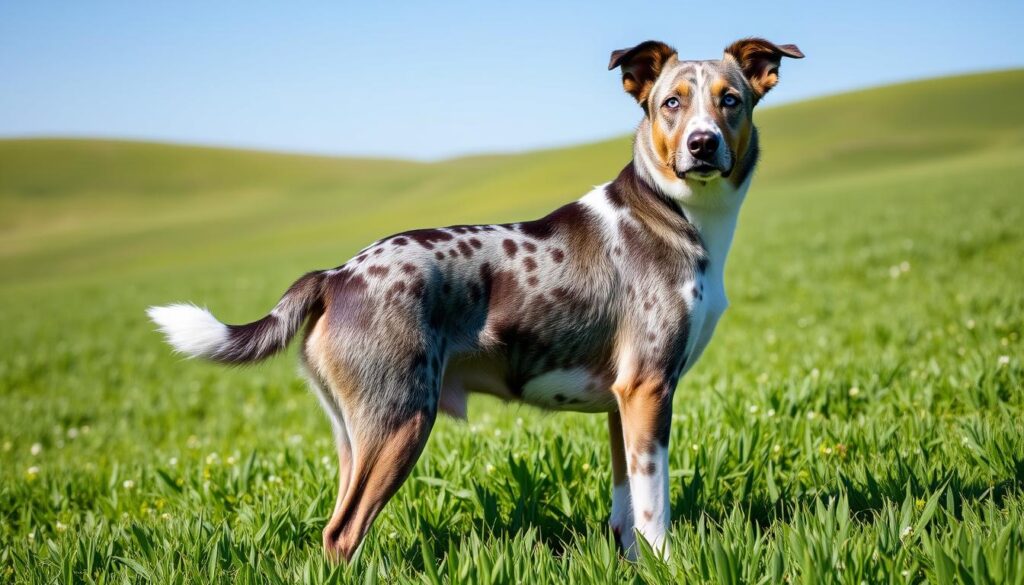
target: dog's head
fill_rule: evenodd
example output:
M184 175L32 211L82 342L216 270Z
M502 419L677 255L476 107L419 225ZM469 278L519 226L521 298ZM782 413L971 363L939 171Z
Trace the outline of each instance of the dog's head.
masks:
M688 191L737 174L754 145L752 115L753 107L777 82L780 62L783 57L802 58L804 54L794 45L777 45L762 39L753 38L737 41L726 48L722 60L686 61L679 59L675 50L662 42L648 41L631 48L612 52L608 69L621 68L624 89L644 108L650 128L642 138L648 143L642 145L655 180L675 192Z

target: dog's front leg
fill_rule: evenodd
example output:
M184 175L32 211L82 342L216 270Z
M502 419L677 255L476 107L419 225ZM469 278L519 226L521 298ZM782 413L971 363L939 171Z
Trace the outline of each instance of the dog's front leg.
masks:
M630 381L615 388L620 410L634 523L635 530L665 559L670 555L667 537L670 521L668 469L668 443L671 418L671 405L672 389L661 377ZM635 559L638 552L635 546L624 549L628 558Z
M626 551L630 550L635 543L634 522L629 482L622 424L619 412L610 412L608 416L608 423L612 470L612 502L609 522L619 546Z

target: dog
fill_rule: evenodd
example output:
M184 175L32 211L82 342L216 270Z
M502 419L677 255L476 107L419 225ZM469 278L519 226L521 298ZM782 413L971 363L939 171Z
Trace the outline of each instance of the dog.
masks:
M667 532L670 523L668 451L674 388L703 353L727 304L722 271L758 157L758 138L751 111L777 82L781 58L803 58L799 48L750 37L728 45L721 60L686 61L664 42L650 41L611 54L608 70L621 69L622 85L645 112L634 139L633 160L610 182L538 220L499 225L465 225L409 231L377 241L337 268L306 273L289 288L268 316L247 325L224 325L206 310L186 303L150 308L148 314L178 352L227 364L253 363L282 350L305 323L300 363L332 423L339 457L339 486L336 506L323 534L323 549L334 559L350 560L378 514L409 475L424 446L439 411L465 419L468 393L479 392L548 409L608 413L613 485L610 525L626 557L636 558L638 536L668 558Z

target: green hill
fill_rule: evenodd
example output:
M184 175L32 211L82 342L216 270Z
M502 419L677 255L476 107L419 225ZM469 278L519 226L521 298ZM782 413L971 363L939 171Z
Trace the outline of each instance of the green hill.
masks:
M428 164L389 160L361 160L104 140L0 140L0 269L21 284L67 278L92 278L170 265L221 264L257 248L267 257L308 255L309 263L335 264L366 242L396 230L426 225L525 218L582 194L591 185L609 180L630 157L629 137L577 147L504 156L473 157ZM754 199L816 182L910 170L913 165L970 163L991 164L1019 158L1024 141L1024 118L1011 96L1024 94L1024 71L1012 71L924 81L867 90L758 111L765 154L753 192Z

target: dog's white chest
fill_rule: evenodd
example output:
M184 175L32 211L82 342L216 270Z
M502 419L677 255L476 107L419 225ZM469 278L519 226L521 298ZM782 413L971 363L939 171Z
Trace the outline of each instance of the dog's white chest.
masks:
M720 279L710 278L705 275L694 280L689 289L684 295L684 299L688 306L689 334L686 346L686 353L687 357L682 374L688 371L698 360L710 342L718 322L728 305L723 284Z

